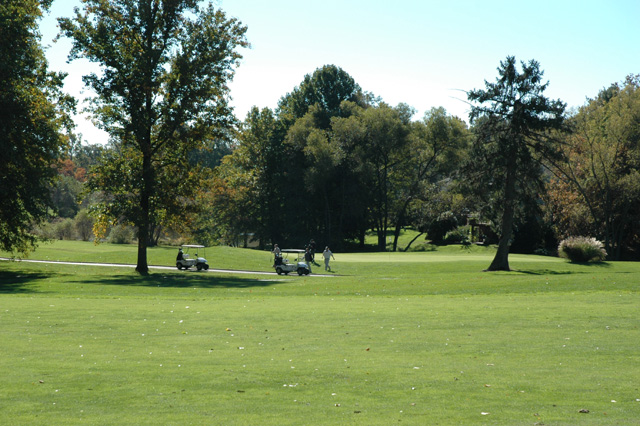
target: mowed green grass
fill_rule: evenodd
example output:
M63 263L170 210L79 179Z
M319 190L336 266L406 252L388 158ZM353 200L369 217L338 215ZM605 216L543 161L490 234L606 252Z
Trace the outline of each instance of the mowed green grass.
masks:
M357 424L366 425L413 424L468 425L640 425L640 303L639 291L640 264L626 262L576 266L556 258L510 255L513 273L482 273L492 259L493 249L448 247L431 252L351 254L335 253L332 277L255 275L153 269L149 277L139 277L131 267L80 266L10 262L0 262L1 371L0 424L137 425ZM135 264L136 247L58 241L38 249L31 258ZM271 256L265 252L219 247L206 250L212 268L271 271ZM177 248L162 247L149 250L149 264L173 265Z

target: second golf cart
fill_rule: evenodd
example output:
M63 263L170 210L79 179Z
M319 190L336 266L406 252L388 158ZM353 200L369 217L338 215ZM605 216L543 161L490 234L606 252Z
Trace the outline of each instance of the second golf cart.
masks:
M204 270L208 270L209 266L206 259L203 257L199 257L198 250L202 249L204 257L204 251L205 247L202 245L196 245L186 244L181 246L178 255L176 259L176 266L179 270L183 269L188 269L191 267L195 266L198 271ZM191 256L190 251L195 251L194 257Z
M305 250L299 249L284 249L280 251L283 254L275 256L274 267L278 275L287 274L290 272L296 272L300 275L308 275L311 271L309 265L304 260ZM290 262L289 255L293 258ZM292 260L295 256L295 261Z

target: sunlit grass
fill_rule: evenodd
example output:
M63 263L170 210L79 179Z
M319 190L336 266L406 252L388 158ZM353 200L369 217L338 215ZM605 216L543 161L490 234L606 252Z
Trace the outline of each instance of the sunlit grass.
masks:
M449 247L432 252L361 254L336 253L333 277L222 274L213 272L155 270L147 277L138 276L132 268L0 262L0 307L3 383L0 396L0 424L120 425L125 424L343 424L386 425L390 424L603 425L635 424L640 416L640 357L637 343L640 339L638 279L640 267L636 262L577 265L555 258L510 255L513 272L483 273L491 259L492 249ZM97 257L134 259L118 263L135 263L135 247L62 242L32 254L65 260L96 261ZM206 250L212 267L271 271L270 253L220 247ZM176 247L152 248L155 264L173 265Z

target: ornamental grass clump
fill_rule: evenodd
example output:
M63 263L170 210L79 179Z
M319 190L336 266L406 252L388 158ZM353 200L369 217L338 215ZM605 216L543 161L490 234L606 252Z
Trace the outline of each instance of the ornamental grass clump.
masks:
M558 253L560 257L566 258L570 261L575 263L596 262L604 261L606 259L607 253L602 243L594 238L584 237L570 237L560 242L558 249Z

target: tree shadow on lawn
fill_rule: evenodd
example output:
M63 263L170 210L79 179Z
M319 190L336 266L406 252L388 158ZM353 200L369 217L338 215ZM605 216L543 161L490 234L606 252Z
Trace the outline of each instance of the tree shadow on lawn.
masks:
M572 275L588 273L588 270L568 270L560 271L562 270L540 269L512 269L512 272L534 275ZM607 268L611 268L611 264L604 262L598 262L596 263L570 263L571 265L575 265L586 266L590 268L594 267Z
M209 288L244 288L267 287L275 285L282 281L277 279L266 279L262 280L232 277L224 277L212 276L208 274L191 274L177 275L151 274L146 276L124 275L119 275L90 279L82 279L82 283L93 284L131 286L157 287L170 288L186 288L190 287Z
M0 294L32 293L37 292L34 290L27 287L36 281L50 278L53 274L40 272L8 271L0 271Z

